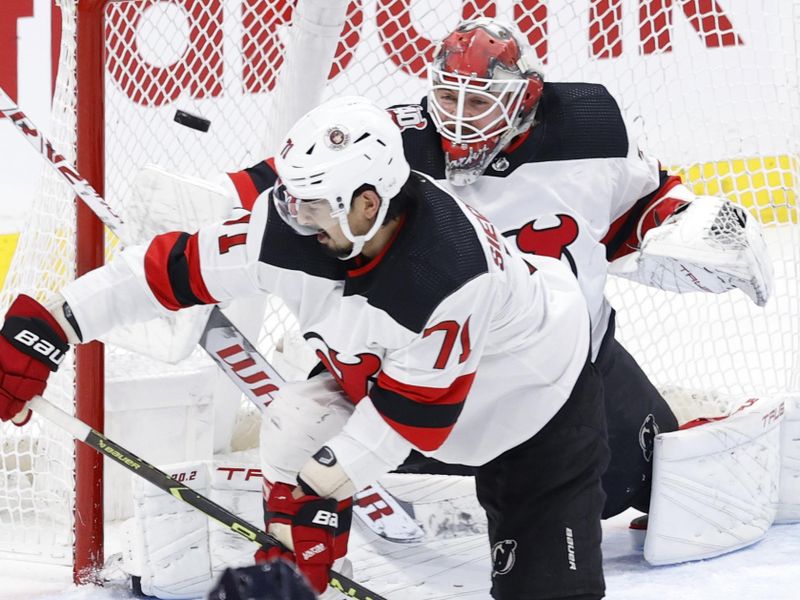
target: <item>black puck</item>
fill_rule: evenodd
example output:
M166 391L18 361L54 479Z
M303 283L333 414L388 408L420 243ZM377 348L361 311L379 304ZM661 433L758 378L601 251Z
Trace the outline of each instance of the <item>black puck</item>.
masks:
M209 130L210 124L210 120L188 113L182 110L176 110L174 121L185 126L199 131L206 132Z

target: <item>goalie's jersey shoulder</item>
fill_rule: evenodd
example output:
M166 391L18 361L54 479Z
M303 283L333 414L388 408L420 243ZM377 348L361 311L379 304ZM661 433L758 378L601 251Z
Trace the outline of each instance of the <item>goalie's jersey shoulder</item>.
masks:
M427 99L423 98L419 104L411 104L395 105L387 109L401 129L404 147L404 153L411 168L426 174L436 180L443 180L445 176L445 161L440 139L433 122L428 113L427 106Z
M629 149L629 139L624 121L616 101L603 85L587 83L559 83L547 82L536 113L536 123L522 143L509 152L500 152L486 171L486 175L506 177L523 164L556 161L626 157ZM440 139L428 111L427 99L422 99L419 104L394 105L389 109L402 131L405 155L412 168L423 172L437 180L445 179L445 161Z
M616 101L603 85L586 83L546 83L536 114L536 122L527 140L511 154L527 162L538 162L606 158L625 158L628 153L629 140L625 124Z
M344 296L359 294L367 298L368 304L389 314L395 322L416 333L421 332L431 315L444 300L471 280L489 271L485 240L467 216L463 207L453 196L420 175L413 173L407 187L414 198L407 211L404 224L397 238L374 269L364 272L349 270Z

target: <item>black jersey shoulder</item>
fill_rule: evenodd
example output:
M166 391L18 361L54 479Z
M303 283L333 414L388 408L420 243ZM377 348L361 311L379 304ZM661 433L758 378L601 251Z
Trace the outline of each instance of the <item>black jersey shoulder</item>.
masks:
M460 204L450 194L419 174L413 172L403 191L410 197L405 223L398 237L377 268L367 275L348 280L344 293L366 295L369 304L386 312L397 322L411 331L421 332L431 315L442 301L476 277L488 271L488 265L479 233L469 220Z
M441 146L441 140L427 109L427 99L423 98L418 104L409 104L395 105L386 109L392 114L395 121L401 129L404 147L405 157L412 169L422 172L437 180L445 179L445 168L444 153Z
M315 236L303 236L294 231L280 216L271 199L265 198L261 201L269 201L268 217L259 257L259 261L281 268L298 271L302 271L313 276L334 280L344 280L346 271L344 262L325 254Z
M525 141L510 153L501 153L510 163L509 172L523 163L626 157L628 153L629 143L626 127L619 108L615 100L603 85L586 83L545 83L544 91L537 110L535 124ZM494 174L491 169L486 174Z

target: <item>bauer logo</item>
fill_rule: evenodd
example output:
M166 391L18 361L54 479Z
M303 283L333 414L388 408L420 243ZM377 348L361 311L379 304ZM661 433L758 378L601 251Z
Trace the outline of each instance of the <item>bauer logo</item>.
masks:
M574 539L573 532L571 528L565 528L566 545L568 562L569 564L569 569L574 571L577 570L577 567L575 555Z
M65 356L64 352L29 330L22 330L14 336L14 340L31 349L56 367L61 364Z
M494 544L491 551L493 568L492 577L509 573L515 564L517 543L515 540L504 540Z
M334 528L334 529L338 528L338 513L325 510L317 510L311 522L317 525Z

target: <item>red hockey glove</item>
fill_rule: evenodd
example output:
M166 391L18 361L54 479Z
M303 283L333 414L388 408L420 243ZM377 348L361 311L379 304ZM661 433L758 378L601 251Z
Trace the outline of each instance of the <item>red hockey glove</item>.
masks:
M313 588L320 593L324 592L328 584L330 570L334 560L334 536L338 522L337 503L335 499L326 499L313 495L305 495L295 499L292 494L294 486L283 483L274 483L267 501L268 519L268 528L272 534L277 529L271 525L283 525L291 527L291 544L295 553L287 553L280 548L260 549L255 558L260 562L280 557L296 562L300 570L306 577ZM288 542L282 535L276 535L284 543Z
M47 309L31 297L20 294L12 304L7 313L5 321L0 332L0 419L5 421L12 419L16 425L24 425L30 418L30 410L25 410L25 404L35 396L40 395L44 392L49 374L57 369L69 347L66 335Z

